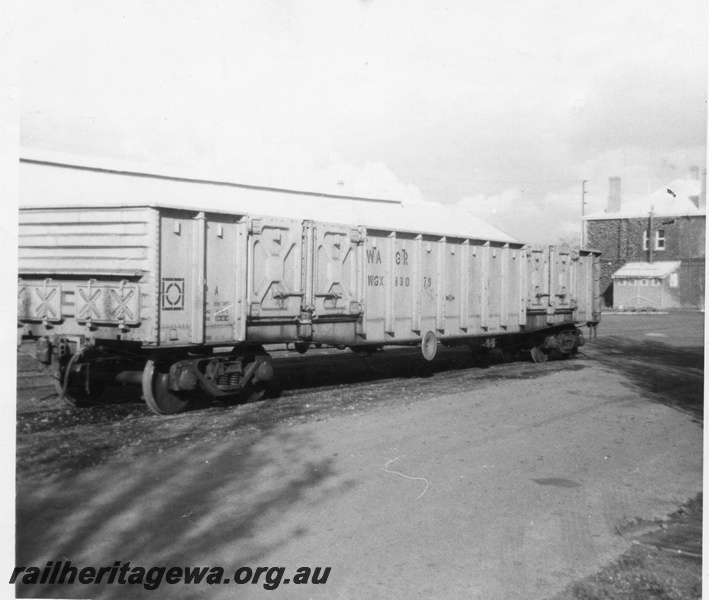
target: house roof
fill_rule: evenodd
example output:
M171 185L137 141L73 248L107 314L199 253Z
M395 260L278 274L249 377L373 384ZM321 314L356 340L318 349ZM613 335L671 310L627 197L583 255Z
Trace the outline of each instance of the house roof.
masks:
M678 261L663 261L650 263L646 262L631 262L627 263L612 275L612 279L623 278L664 278L679 268L682 262Z
M706 215L706 209L697 208L696 198L701 194L701 181L696 179L687 179L679 178L668 183L647 196L638 198L622 199L620 210L616 212L600 211L586 215L583 219L590 220L647 217L652 209L654 215L659 217L674 216Z

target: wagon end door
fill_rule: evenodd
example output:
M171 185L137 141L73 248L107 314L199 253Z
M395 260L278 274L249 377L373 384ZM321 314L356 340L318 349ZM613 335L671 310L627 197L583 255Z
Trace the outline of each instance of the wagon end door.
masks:
M557 312L568 313L572 311L577 307L576 290L576 268L579 256L578 252L566 247L559 247L551 246L549 250L550 274L550 303Z
M292 321L299 316L305 292L304 288L303 251L304 244L302 223L298 221L270 218L252 218L249 225L250 229L248 255L248 311L250 319L276 321Z
M527 251L527 301L528 309L533 312L545 312L549 304L549 256L548 249L538 248L529 248Z

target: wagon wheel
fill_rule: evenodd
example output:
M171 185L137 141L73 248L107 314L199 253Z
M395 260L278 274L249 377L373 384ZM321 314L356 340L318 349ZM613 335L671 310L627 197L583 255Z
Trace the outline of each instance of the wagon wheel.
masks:
M532 358L535 363L543 363L547 361L549 357L540 346L535 346L530 351Z
M563 352L556 350L552 350L549 355L551 359L556 360L570 360L575 353L574 351L568 352Z
M266 393L267 389L265 383L256 383L256 384L249 382L239 394L239 401L245 404L259 402Z
M436 354L437 348L437 341L436 337L434 333L429 330L424 336L421 343L422 353L425 359L425 360L429 361L433 360Z
M187 409L190 403L190 398L186 397L180 396L170 390L168 384L169 374L158 371L155 361L148 360L143 371L142 384L143 395L147 405L153 412L159 415L166 415L180 413Z

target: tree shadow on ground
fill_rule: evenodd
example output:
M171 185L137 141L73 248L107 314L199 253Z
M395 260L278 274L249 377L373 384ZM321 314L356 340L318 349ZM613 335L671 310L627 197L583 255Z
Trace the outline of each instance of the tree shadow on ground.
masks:
M692 415L697 422L703 423L704 352L702 347L679 347L654 341L639 341L610 336L595 341L586 352L602 365L623 375L649 399L686 412Z
M112 566L116 561L129 562L134 566L222 566L228 574L243 566L258 566L258 561L301 536L318 523L308 518L327 497L347 491L353 484L338 478L333 456L322 456L317 446L302 432L265 430L253 435L225 439L222 444L196 447L183 451L146 455L139 461L108 464L85 470L75 470L40 482L27 481L17 486L16 565L43 567L49 561L70 561L75 566ZM151 592L137 585L81 585L77 582L73 585L19 585L16 590L18 597L85 597L120 598L128 596L177 597L207 591L198 586L166 586ZM327 557L318 557L323 565Z

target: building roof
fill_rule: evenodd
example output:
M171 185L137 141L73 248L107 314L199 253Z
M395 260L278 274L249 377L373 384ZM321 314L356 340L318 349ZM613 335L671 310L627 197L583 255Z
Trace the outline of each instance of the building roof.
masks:
M650 263L646 262L631 262L627 263L612 275L612 279L623 278L664 278L679 268L682 262L678 261L663 261Z
M697 199L701 193L701 181L697 179L687 179L679 178L663 186L647 196L639 198L622 199L620 210L616 212L600 211L585 215L583 219L590 220L647 217L652 209L654 215L659 217L674 216L681 216L706 215L706 209L699 209L697 205Z
M20 156L20 207L94 207L98 204L114 206L163 206L222 213L258 215L297 219L306 219L357 226L363 225L370 229L390 231L419 233L523 245L519 241L487 222L460 208L431 202L418 203L264 187L216 179L204 173L144 166L107 160L63 155L24 148Z

